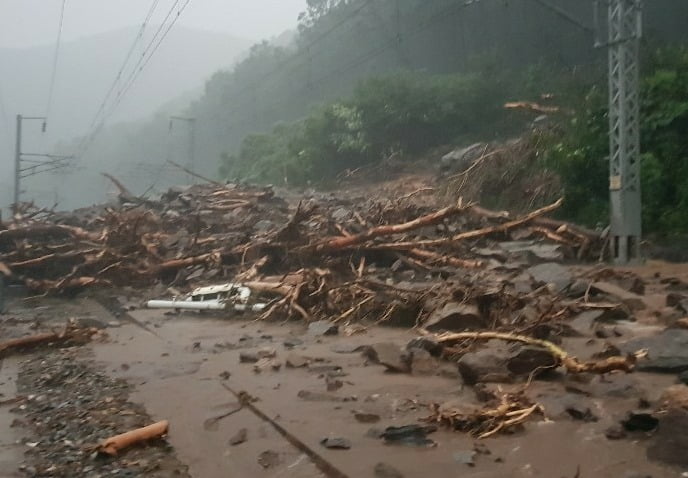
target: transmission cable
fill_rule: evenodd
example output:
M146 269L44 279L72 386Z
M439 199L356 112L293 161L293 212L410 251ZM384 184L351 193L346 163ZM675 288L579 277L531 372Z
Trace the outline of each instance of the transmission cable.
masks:
M99 107L89 128L89 131L95 125L99 117L105 109L108 101L120 81L137 45L141 40L148 24L160 0L153 0L153 1L125 57L111 85Z
M51 77L49 85L47 105L45 112L46 122L49 115L53 98L59 55L61 43L62 31L66 1L67 0L62 0L59 21L58 32L53 57Z
M82 142L78 156L82 157L104 126L106 122L116 109L158 49L190 2L190 0L186 0L184 4L180 7L175 16L166 28L166 24L181 0L175 0L175 1L150 41L145 48L138 61L120 89L118 91L113 102L108 110L103 113L102 117L95 127L91 129Z

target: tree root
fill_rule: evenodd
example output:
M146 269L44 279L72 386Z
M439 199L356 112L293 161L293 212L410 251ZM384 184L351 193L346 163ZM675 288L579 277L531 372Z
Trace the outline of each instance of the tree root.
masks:
M545 349L570 373L594 373L603 374L618 370L621 370L628 373L632 371L634 367L639 354L624 356L615 356L597 361L580 362L576 357L570 355L564 350L551 342L530 337L508 333L494 332L463 332L461 333L448 333L437 336L438 342L442 343L453 342L470 339L475 340L490 340L494 339L515 342L519 342L540 347Z

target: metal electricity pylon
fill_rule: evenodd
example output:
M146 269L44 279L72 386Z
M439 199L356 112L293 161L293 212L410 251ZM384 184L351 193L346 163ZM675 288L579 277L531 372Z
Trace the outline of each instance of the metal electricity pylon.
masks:
M606 0L608 20L606 43L596 40L596 46L608 48L609 87L610 169L609 187L610 191L610 242L612 259L620 265L641 260L640 247L642 227L641 214L640 151L639 43L642 33L642 0ZM598 2L594 12L600 12Z

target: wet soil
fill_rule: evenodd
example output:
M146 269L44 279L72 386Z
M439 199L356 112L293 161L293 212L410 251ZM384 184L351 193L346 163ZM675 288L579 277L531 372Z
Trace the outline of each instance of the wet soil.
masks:
M0 371L0 399L18 394L34 396L12 414L26 426L9 428L5 415L11 407L0 406L0 461L7 476L116 476L283 477L305 478L329 476L316 463L321 460L347 477L373 477L382 461L407 477L446 476L485 477L622 477L627 476L680 477L683 470L647 460L647 435L639 434L620 440L609 440L604 433L629 411L656 401L663 389L675 382L675 376L644 373L612 374L602 377L566 377L558 375L529 383L525 393L545 408L545 415L532 419L512 434L477 440L465 434L442 429L428 436L438 445L431 447L410 447L385 444L378 432L386 427L416 424L429 413L428 404L448 402L477 403L474 388L463 385L453 364L443 363L436 373L424 376L384 372L386 368L369 362L355 347L388 341L401 346L417 335L413 330L373 326L351 336L313 336L301 322L271 323L253 321L250 317L187 313L167 315L161 311L135 310L118 317L91 299L53 300L13 308L10 315L3 316L3 336L19 335L51 326L70 316L87 316L106 325L107 340L76 349L42 350L18 360L6 358ZM164 418L171 422L166 442L131 449L116 460L95 461L83 449L108 435ZM255 372L254 363L240 363L240 353L273 348L282 367ZM565 338L562 346L584 360L602 349L608 339ZM627 324L625 340L633 336L652 334L663 328L649 313L633 325ZM633 271L651 279L656 273L688 278L688 267L653 265ZM343 438L352 445L348 450L326 448L320 443L325 438ZM228 389L249 394L261 415L239 405L239 399ZM304 356L311 365L298 368L286 367L286 359ZM44 466L68 466L73 474L50 474ZM507 391L523 388L524 384L490 384L489 388ZM317 459L290 443L283 432L305 445ZM371 423L355 417L380 417ZM233 443L245 429L245 441ZM13 375L19 375L18 389L14 389ZM660 294L649 286L647 295ZM224 418L208 421L239 408ZM569 413L572 404L581 414Z

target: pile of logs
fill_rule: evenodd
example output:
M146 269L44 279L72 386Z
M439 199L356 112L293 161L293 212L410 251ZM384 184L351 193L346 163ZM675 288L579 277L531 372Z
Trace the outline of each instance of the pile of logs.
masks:
M479 252L513 240L556 245L563 258L596 261L604 247L604 239L594 232L545 217L561 205L561 200L516 218L505 212L491 211L474 204L416 204L410 194L401 199L335 198L329 195L314 195L307 200L289 202L276 196L272 189L212 183L171 189L155 200L135 197L113 178L120 190L120 203L63 213L23 205L11 222L0 224L0 271L14 281L24 284L36 294L71 294L93 286L144 288L158 284L184 290L201 285L239 281L272 299L263 316L298 316L310 321L325 317L346 322L359 319L386 320L418 320L428 313L428 303L442 297L459 297L464 301L490 295L491 273L518 269L507 251L502 258ZM552 315L562 312L550 302L538 307ZM523 300L515 297L512 308L523 307ZM502 308L511 301L503 296L498 302ZM483 277L478 286L474 278Z

